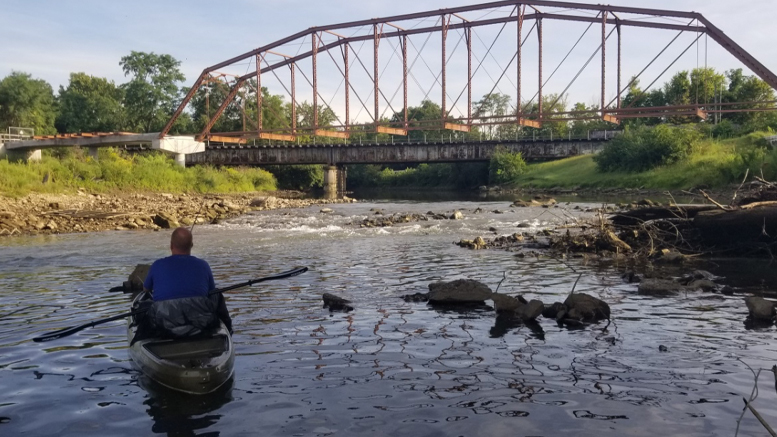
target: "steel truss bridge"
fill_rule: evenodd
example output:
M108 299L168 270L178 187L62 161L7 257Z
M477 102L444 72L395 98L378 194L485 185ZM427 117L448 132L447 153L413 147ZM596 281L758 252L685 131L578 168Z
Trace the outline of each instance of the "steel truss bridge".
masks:
M777 89L777 76L699 13L539 0L523 1L501 1L310 28L204 69L159 136L163 139L197 93L206 93L206 101L215 82L229 90L207 123L197 137L198 141L247 144L250 139L295 142L302 136L332 137L346 146L348 138L367 133L406 136L412 131L436 129L464 133L479 127L510 125L540 129L545 123L579 120L604 120L614 127L626 118L688 116L704 118L711 114L774 110L775 102L736 102L704 101L678 106L643 107L623 104L623 99L632 84L653 66L672 45L680 52L643 91L650 87L696 44L697 60L700 38L709 37L770 86ZM622 37L629 28L674 36L640 72L631 72L632 81L622 81L623 46ZM545 69L543 27L559 22L588 25L569 51L549 75ZM581 87L599 94L598 108L560 111L542 100L551 91L558 102L590 66L596 85L586 82ZM507 87L512 101L510 113L486 114L473 99L473 90L485 84L491 89L486 96ZM548 83L575 49L591 54L565 88L549 88ZM441 110L439 119L418 121L409 112L409 98L433 101ZM264 106L261 88L281 89L290 106L290 114L279 114ZM229 108L242 114L242 130L213 133L213 127ZM690 37L690 43L677 47L676 43L681 36ZM327 111L334 120L321 121L322 111ZM570 43L576 39L563 32L563 42ZM307 111L300 121L300 110L307 104ZM245 106L251 95L253 108ZM494 55L500 46L499 59Z
M595 151L606 138L537 140L544 125L582 120L603 120L596 129L615 130L623 119L646 117L706 117L717 114L776 110L775 101L726 102L697 93L687 105L639 107L640 96L626 104L624 98L636 80L644 80L643 96L672 68L677 71L695 45L698 68L702 41L705 59L708 38L775 90L777 76L699 13L542 0L501 1L310 28L202 70L161 133L138 134L124 133L69 134L3 143L0 138L0 154L16 150L38 157L42 148L80 145L96 155L96 147L134 145L173 152L179 165L206 163L234 165L317 163L341 166L347 163L444 162L488 159L502 133L516 140L498 141L511 150L523 152L527 158L545 159ZM196 137L168 135L177 120L191 105L204 102L207 124ZM571 89L594 93L597 102L583 110L560 110L559 102ZM656 53L643 67L629 68L627 81L622 80L624 60L634 60L636 52ZM509 109L501 112L486 108L486 96L507 96ZM435 116L419 117L410 110L431 102ZM221 132L213 130L221 119L230 119L241 127ZM283 97L281 106L265 98L264 87L272 98ZM423 136L430 132L439 139L430 142ZM217 86L222 94L210 96ZM473 94L485 97L473 102ZM569 48L564 57L556 56Z

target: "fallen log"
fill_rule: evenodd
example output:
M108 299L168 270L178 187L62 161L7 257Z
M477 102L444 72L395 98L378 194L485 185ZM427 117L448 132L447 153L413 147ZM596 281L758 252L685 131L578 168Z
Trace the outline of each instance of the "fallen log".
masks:
M777 207L768 206L728 211L719 210L699 212L693 220L693 225L699 230L704 241L711 244L722 243L734 243L765 242L777 241Z
M657 207L640 208L615 214L611 217L612 224L627 226L634 225L653 220L681 218L693 218L698 214L705 211L718 210L720 209L714 205L683 205L685 206Z

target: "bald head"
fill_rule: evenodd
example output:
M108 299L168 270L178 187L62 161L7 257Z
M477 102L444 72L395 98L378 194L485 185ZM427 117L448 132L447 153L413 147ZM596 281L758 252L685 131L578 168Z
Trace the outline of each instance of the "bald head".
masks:
M193 237L191 232L187 228L179 227L173 231L171 239L171 252L175 255L190 255L193 244Z

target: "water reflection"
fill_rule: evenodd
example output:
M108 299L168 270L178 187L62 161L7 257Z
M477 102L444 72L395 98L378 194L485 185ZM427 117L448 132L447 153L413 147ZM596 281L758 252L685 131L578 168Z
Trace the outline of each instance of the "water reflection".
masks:
M492 338L496 338L504 336L509 331L523 327L525 327L530 331L532 336L538 340L545 341L545 333L541 325L537 322L533 320L524 321L518 318L502 314L498 314L494 320L494 325L489 331L489 333Z
M212 430L223 416L214 412L233 400L232 393L235 378L232 378L215 392L205 395L192 395L179 392L167 388L142 375L138 379L139 384L148 394L148 398L142 403L147 407L146 411L153 421L151 431L156 434L165 434L178 437L191 436L220 436L220 431Z

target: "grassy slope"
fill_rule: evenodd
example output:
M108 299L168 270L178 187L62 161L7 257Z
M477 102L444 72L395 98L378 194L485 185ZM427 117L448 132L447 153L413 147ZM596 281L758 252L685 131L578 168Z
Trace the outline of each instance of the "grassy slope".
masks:
M741 182L748 168L751 174L760 174L762 170L766 179L774 179L777 174L777 152L753 147L754 139L749 136L720 142L706 141L699 151L686 161L637 173L614 172L608 173L599 172L592 155L578 156L561 160L534 164L530 164L527 172L513 181L515 185L527 187L544 188L564 187L569 188L635 188L642 187L652 189L687 189L695 187L718 187Z
M25 163L0 159L0 195L16 197L32 192L57 193L71 192L80 187L99 192L124 191L156 191L214 193L276 190L277 183L274 176L268 172L257 168L218 168L203 166L184 168L177 165L168 156L157 154L128 156L111 149L100 149L99 161L75 152L60 158L45 156L41 161Z

